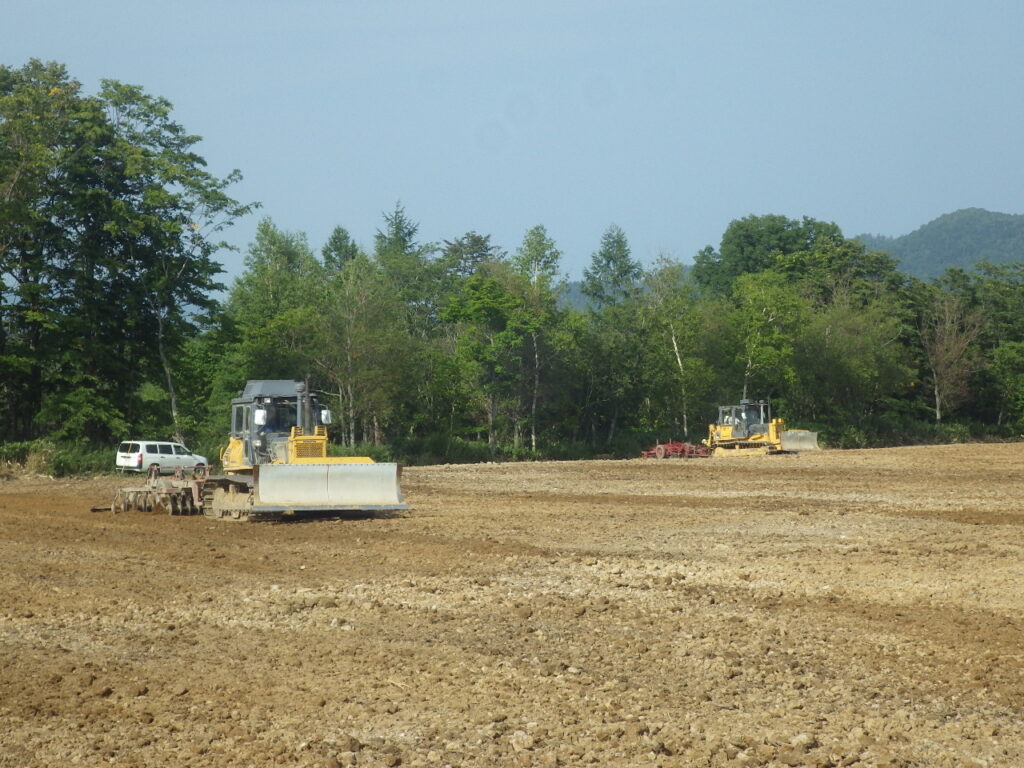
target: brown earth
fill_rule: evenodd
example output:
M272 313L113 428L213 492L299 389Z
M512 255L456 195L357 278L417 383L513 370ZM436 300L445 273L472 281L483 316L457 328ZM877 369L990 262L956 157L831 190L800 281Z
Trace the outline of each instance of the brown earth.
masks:
M0 484L0 766L127 765L150 766L577 766L1024 766L1024 444L833 452L771 458L582 462L425 467L405 470L403 486L412 510L396 517L265 524L88 511L125 480L7 479Z

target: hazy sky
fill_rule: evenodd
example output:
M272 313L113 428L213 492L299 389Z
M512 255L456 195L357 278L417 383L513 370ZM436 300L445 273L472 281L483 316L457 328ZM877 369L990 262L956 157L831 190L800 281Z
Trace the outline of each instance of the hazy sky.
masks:
M173 102L177 121L204 138L198 150L220 176L237 167L246 177L233 196L263 203L261 212L236 225L227 237L244 251L262 215L284 229L304 232L318 251L334 226L342 225L366 248L397 200L420 226L420 240L440 242L476 230L511 252L532 225L544 224L563 252L563 270L577 278L611 222L624 228L636 257L648 264L661 252L688 261L703 245L716 245L729 221L751 214L775 213L834 221L847 233L906 234L941 214L966 207L1024 213L1024 4L1018 0L790 1L578 0L535 2L351 0L7 0L0 29L0 63L18 67L32 57L62 62L93 93L103 77L134 83ZM238 274L242 255L221 254L230 274Z

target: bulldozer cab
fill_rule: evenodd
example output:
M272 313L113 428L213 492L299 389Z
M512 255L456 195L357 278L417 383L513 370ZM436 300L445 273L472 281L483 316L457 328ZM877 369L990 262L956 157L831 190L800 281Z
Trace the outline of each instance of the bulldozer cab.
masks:
M763 434L768 431L771 420L771 407L767 401L760 401L742 400L740 404L719 406L718 425L723 426L732 426L732 437L741 438Z
M307 391L304 383L287 380L250 380L238 398L232 399L231 437L240 442L245 461L250 466L287 461L289 440L294 434L309 435L318 434L318 429L330 423L330 411L320 407L315 394Z

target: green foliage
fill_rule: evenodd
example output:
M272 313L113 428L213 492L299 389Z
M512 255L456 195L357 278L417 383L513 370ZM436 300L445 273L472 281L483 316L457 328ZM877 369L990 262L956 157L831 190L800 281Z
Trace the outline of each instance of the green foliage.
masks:
M935 278L951 268L970 270L983 262L994 264L1010 264L1021 261L1024 256L1024 215L997 213L978 208L970 208L943 215L909 234L894 238L861 234L858 238L870 248L888 252L899 264L899 268L908 274L921 278Z
M308 358L308 369L317 373L323 390L338 401L338 421L334 433L350 446L357 445L360 429L365 442L381 440L380 431L388 429L401 409L404 383L413 377L411 367L418 353L408 332L407 314L382 269L363 255L352 260L342 272L326 283L312 318L304 330L314 346Z
M330 272L339 272L348 264L362 254L361 249L352 239L345 227L337 226L332 232L321 252L325 268Z
M485 265L502 261L506 255L499 247L491 243L489 235L481 235L472 230L456 240L445 241L440 258L440 266L447 280L446 287L450 290L455 290L458 281L469 278Z
M992 361L993 370L1000 397L1003 404L1006 421L1016 425L1018 430L1024 430L1024 341L1003 341L993 350Z
M751 216L731 222L723 235L718 253L708 246L695 257L694 276L700 286L711 292L724 295L729 293L736 279L745 274L756 274L776 267L781 256L804 252L814 252L841 245L844 238L835 223L820 222L806 216L799 222L779 215Z
M368 457L377 462L391 462L395 460L391 447L387 445L367 443L359 443L353 446L340 445L332 442L328 447L328 455L334 457Z
M639 263L632 259L631 252L626 236L622 229L616 225L611 225L602 236L599 249L592 255L590 266L584 270L582 289L584 294L599 307L607 306L625 300L634 292L642 273Z
M57 477L112 473L114 464L114 451L109 447L100 447L89 443L79 442L60 446L53 453L50 460L50 474Z
M114 471L114 449L81 441L61 444L50 440L33 440L35 441L12 442L0 444L0 471L6 467L9 474L14 467L16 473L25 472L29 474L47 475L58 477L110 473Z
M232 364L237 389L249 378L291 378L306 365L315 343L308 330L317 319L317 295L324 283L325 271L313 254L303 234L286 232L276 228L268 217L259 223L255 238L245 259L246 272L234 283L225 309L235 334L241 343L241 355L248 363L241 371Z
M48 435L58 441L76 440L83 435L88 436L100 434L122 435L127 432L128 424L110 397L103 392L107 388L94 377L82 377L74 389L54 393L44 399L38 418L41 425L47 428Z
M43 444L39 441L24 441L20 442L14 442L0 443L0 464L5 465L15 464L16 465L25 465L28 461L31 454L41 452L43 448ZM52 443L45 443L46 447L52 451Z
M579 286L561 284L559 248L542 224L530 228L512 254L473 229L438 246L418 242L419 227L399 204L385 215L368 254L338 225L317 255L302 232L285 232L264 218L224 305L217 302L219 232L253 208L226 195L239 176L212 177L194 148L198 139L173 120L171 104L134 86L105 80L98 95L86 95L61 65L32 61L20 69L0 67L0 434L4 455L57 472L109 470L113 443L127 436L180 436L201 452L216 458L227 434L229 402L249 378L306 378L335 413L332 452L423 462L632 456L656 439L700 438L718 403L768 396L792 426L814 428L832 446L850 447L1018 435L1024 427L1024 262L952 269L930 284L901 274L891 256L845 237L833 223L768 215L736 219L724 232L718 248L700 251L692 268L664 258L643 271L619 226L607 228ZM973 216L1002 231L1000 260L1019 245L1015 221ZM953 217L934 229L966 253L970 240L943 228L963 217Z
M554 240L548 236L546 229L543 225L537 225L528 230L521 245L516 251L512 261L514 268L532 284L541 284L550 287L557 278L561 254Z
M216 278L221 266L211 258L221 246L216 234L253 207L234 202L224 191L241 177L235 172L222 179L212 176L192 147L200 140L171 119L171 104L134 86L104 80L99 95L87 96L61 65L33 60L19 70L0 66L0 341L0 435L26 439L54 429L59 435L109 442L150 408L135 395L149 378L162 381L169 398L163 408L170 422L177 421L172 360L184 341L197 332L197 318L216 310L209 293L219 288Z
M796 381L797 375L793 359L795 351L794 338L808 324L810 305L794 288L785 276L775 271L767 270L758 273L750 273L739 276L733 286L732 330L739 343L735 360L742 373L738 382L742 387L741 398L752 397L755 391L774 394L786 391Z

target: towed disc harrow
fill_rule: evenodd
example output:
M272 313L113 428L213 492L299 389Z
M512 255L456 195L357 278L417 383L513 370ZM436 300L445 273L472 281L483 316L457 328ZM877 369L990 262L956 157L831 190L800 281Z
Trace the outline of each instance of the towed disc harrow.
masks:
M201 470L186 473L184 469L178 468L172 477L162 477L156 468L150 472L145 485L118 489L110 509L115 514L131 511L158 513L173 515L194 515L203 513L202 500L203 487L206 477L205 471Z
M706 446L674 441L663 443L658 443L649 449L641 451L641 457L662 459L667 458L698 458L707 457L711 454Z

